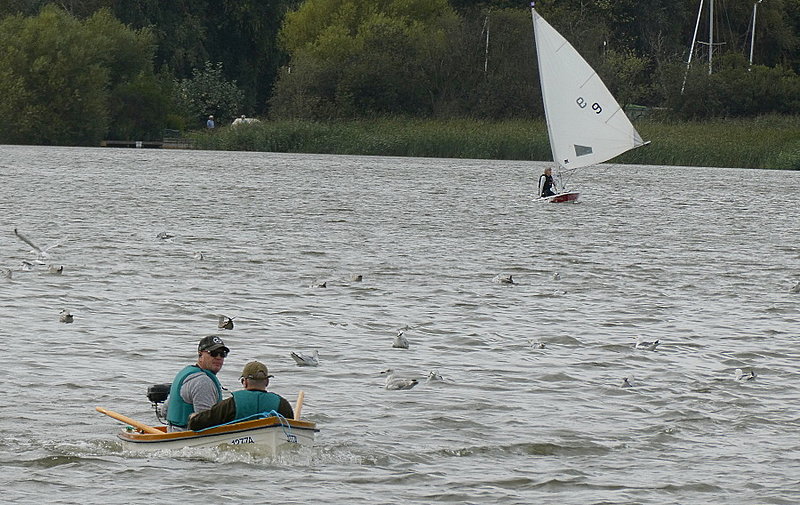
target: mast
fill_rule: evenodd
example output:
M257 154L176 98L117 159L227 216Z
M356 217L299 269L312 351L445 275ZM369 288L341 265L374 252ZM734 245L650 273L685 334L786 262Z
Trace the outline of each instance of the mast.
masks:
M714 41L713 36L713 10L714 0L709 0L709 39L708 46L709 44L708 59L708 74L711 75L712 71L712 61Z
M690 51L686 67L686 70L681 90L681 96L684 91L689 69L691 64L694 50L696 43L697 35L699 27L701 16L703 4L703 0L700 0L700 4L698 9L698 13L696 23L692 40L690 47Z
M757 5L761 3L764 0L757 0L753 6L752 28L751 35L751 41L749 59L749 64L752 68L755 35L756 17L757 9Z
M489 43L490 34L489 31L489 18L491 11L491 7L487 13L484 25L484 29L486 34L485 43L485 52L484 69L484 73L488 72Z

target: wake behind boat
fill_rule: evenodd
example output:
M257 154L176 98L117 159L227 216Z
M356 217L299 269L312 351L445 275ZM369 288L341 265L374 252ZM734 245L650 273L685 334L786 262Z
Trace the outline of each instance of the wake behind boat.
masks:
M538 196L540 202L578 202L579 192L565 190L561 177L564 172L604 162L625 152L646 144L605 85L594 70L568 41L538 14L531 2L531 8L542 96L551 150L556 167L553 175L555 194L542 197L541 187Z

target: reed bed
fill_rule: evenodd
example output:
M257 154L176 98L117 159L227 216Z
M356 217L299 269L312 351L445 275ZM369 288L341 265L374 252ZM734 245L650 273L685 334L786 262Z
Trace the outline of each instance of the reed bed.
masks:
M196 147L201 149L222 150L400 156L484 159L552 160L545 123L541 121L511 121L494 122L471 120L380 119L370 120L325 122L305 121L270 121L193 133L192 138ZM636 121L637 128L650 145L621 155L614 162L643 164L784 169L800 170L800 118L773 116L746 120L720 120L697 122L673 122L648 119Z

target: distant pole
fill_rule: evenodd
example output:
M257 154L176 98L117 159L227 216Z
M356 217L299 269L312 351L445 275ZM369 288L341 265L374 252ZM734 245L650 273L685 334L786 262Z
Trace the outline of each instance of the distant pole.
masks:
M711 75L712 71L712 59L714 42L713 33L713 8L714 0L709 0L709 43L708 66L708 74Z
M488 71L488 64L489 42L489 17L491 10L489 10L486 17L484 27L486 33L485 50L484 72L487 73Z
M755 35L756 19L757 9L757 5L764 0L759 0L754 3L753 10L752 26L751 39L751 43L749 59L749 64L752 68Z
M698 31L700 22L703 4L703 0L700 0L700 4L698 9L698 13L694 32L690 48L690 51L687 63L686 70L681 90L681 96L684 91L689 69L691 64Z

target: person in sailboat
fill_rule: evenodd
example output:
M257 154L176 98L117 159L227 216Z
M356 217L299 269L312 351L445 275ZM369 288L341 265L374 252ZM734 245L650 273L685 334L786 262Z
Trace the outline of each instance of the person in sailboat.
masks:
M544 173L540 176L539 181L539 197L545 197L552 196L556 194L554 181L552 174L552 167L548 167L544 169Z

